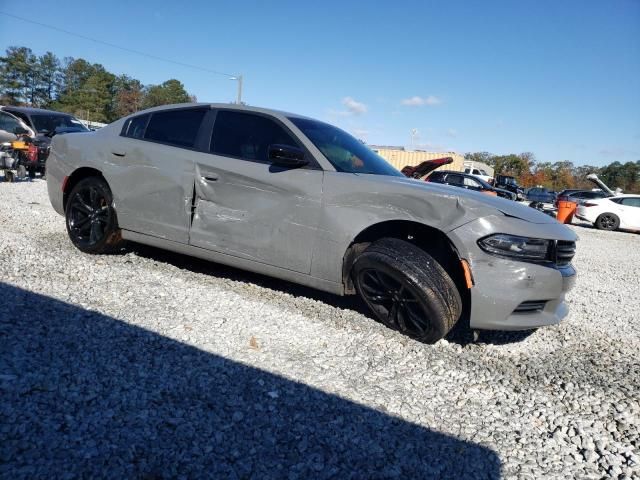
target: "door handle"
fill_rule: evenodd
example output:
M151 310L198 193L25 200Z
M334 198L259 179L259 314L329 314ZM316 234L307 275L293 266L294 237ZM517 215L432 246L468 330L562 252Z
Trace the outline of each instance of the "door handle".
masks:
M116 152L112 152L114 151L110 152L115 156L120 157L125 157L126 153Z
M210 182L214 182L218 180L219 178L217 174L208 174L201 177L206 181Z

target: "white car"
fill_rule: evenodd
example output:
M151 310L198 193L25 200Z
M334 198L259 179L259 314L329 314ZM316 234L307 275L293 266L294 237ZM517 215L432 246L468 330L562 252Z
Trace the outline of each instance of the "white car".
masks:
M628 229L629 230L640 230L640 195L625 194L607 198L592 200L587 200L577 206L576 213L576 217L582 220L592 223L596 228L606 230Z

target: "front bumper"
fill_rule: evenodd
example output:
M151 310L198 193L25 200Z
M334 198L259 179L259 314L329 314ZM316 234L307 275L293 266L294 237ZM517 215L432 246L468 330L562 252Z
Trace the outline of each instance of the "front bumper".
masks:
M502 330L517 330L530 329L559 323L569 312L565 300L565 294L570 291L575 282L576 270L570 265L562 269L558 269L520 262L513 262L500 259L500 262L488 262L483 265L476 264L472 269L476 283L471 290L471 304L470 327L479 329ZM532 311L517 311L525 304L539 301L544 308Z
M523 222L515 219L498 219L495 224L488 219L482 219L455 230L449 234L461 253L466 251L473 278L474 284L470 291L471 302L470 311L470 327L476 329L503 330L525 330L559 323L568 313L565 296L575 284L576 271L572 265L559 267L519 261L486 253L477 246L477 239L487 234L500 232L540 238L575 241L575 234L569 229L559 224L529 224L524 228L518 228L518 223ZM537 309L526 308L532 304L540 305ZM506 231L511 223L514 231Z

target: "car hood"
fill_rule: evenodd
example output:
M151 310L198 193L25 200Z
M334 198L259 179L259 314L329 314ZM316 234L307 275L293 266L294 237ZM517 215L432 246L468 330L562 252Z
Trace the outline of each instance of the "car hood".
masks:
M423 191L425 195L432 194L437 194L456 197L461 204L467 209L475 212L477 217L493 214L497 211L504 215L520 219L531 223L540 224L558 223L555 219L537 210L514 201L461 188L442 184L431 183L402 177L387 177L379 176L381 181L396 183L398 188L416 193Z

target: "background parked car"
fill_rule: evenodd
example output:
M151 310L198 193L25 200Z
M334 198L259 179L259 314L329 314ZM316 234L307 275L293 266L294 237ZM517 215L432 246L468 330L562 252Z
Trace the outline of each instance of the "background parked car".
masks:
M529 189L525 193L525 199L533 203L549 203L553 204L555 202L556 196L555 192L550 191L543 187L534 187Z
M600 190L564 190L558 194L554 203L557 208L558 202L563 201L567 201L577 203L581 203L586 200L590 200L606 198L612 196L607 193Z
M30 176L34 176L36 171L44 174L46 160L49 154L51 139L54 135L65 133L78 132L87 132L90 130L82 124L78 119L66 113L27 107L3 106L0 109L0 113L5 112L21 120L25 125L33 134L33 145L37 146L38 152L32 167L28 168Z
M487 194L498 196L512 200L516 199L515 194L506 190L498 189L493 187L486 182L476 176L459 172L444 170L446 171L435 171L425 179L425 181L450 185L476 191Z
M611 197L593 200L587 200L577 206L576 213L576 217L582 220L592 223L596 228L606 230L628 229L631 230L640 230L640 195L619 195L621 196Z
M496 175L495 180L493 185L495 188L499 188L510 191L515 194L518 200L524 199L525 190L519 186L515 178L515 177L507 175Z

